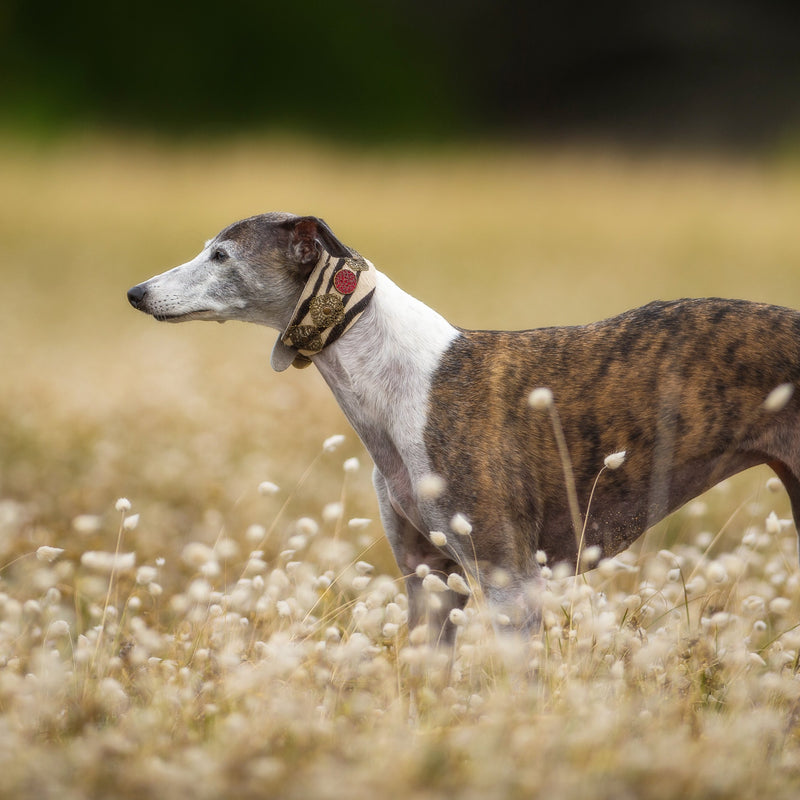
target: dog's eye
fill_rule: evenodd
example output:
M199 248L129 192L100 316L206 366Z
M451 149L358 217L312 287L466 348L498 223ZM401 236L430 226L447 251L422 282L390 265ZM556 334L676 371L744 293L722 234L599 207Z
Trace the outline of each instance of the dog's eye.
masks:
M229 257L228 253L224 249L220 248L215 248L211 254L211 260L218 263L221 263L227 260Z

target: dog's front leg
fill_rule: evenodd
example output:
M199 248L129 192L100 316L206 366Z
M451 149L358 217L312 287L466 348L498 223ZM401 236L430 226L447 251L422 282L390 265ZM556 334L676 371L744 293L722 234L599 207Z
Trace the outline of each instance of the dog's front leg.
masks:
M513 577L501 569L488 576L482 587L491 611L492 624L497 631L503 633L518 633L527 638L540 632L542 615L541 610L541 594L544 590L546 584L539 573L523 577Z
M421 625L427 625L427 641L434 646L442 644L453 647L457 627L449 620L452 609L462 609L469 598L448 588L443 591L427 588L425 579L430 573L445 584L451 572L463 574L460 566L441 549L431 543L429 539L404 517L397 513L390 499L390 493L384 476L376 468L373 478L379 503L382 524L398 565L404 577L408 599L408 624L410 632ZM435 581L428 581L427 587L444 588Z

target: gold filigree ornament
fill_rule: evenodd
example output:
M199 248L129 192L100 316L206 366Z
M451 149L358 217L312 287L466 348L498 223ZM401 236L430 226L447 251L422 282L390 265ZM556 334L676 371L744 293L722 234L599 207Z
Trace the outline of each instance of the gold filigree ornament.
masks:
M313 321L319 328L325 328L335 326L343 320L345 315L344 307L340 297L333 294L320 295L311 299L309 311Z
M320 336L320 332L316 327L308 325L297 325L290 328L286 334L286 338L290 340L293 346L307 351L317 352L323 348L323 343Z
M358 255L345 259L345 263L347 267L356 272L364 271L369 269L369 265L366 259L359 255Z

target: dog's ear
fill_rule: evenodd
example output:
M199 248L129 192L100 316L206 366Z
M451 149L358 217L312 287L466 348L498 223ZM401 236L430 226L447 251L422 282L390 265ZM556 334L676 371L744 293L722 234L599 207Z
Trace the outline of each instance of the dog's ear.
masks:
M320 250L325 250L335 257L350 257L352 253L333 233L329 227L322 219L310 216L293 219L290 224L290 236L289 247L292 258L301 267L310 268L317 264L320 256Z

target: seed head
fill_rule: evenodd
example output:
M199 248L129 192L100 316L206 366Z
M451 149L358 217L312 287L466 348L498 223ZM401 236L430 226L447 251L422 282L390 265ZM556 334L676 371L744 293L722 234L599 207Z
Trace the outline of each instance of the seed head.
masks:
M459 608L455 608L451 610L449 615L449 619L452 624L456 626L462 626L466 624L467 620L467 616L463 610Z
M440 593L448 590L448 585L433 573L429 573L423 580L422 584L424 589L430 592Z
M771 492L780 492L783 488L783 484L781 480L774 476L768 479L766 483L767 489Z
M493 569L489 576L489 580L492 586L500 589L505 588L511 584L511 577L507 571L499 567Z
M133 514L125 518L123 525L124 530L129 531L134 530L137 526L139 521L140 515L138 514Z
M770 413L775 413L783 409L787 404L791 398L794 392L794 385L790 383L782 383L775 387L767 396L762 405L762 409Z
M750 652L748 655L748 659L751 665L758 667L767 667L767 662L758 653L754 652Z
M136 577L136 583L140 585L146 585L152 582L158 577L158 571L154 566L143 565L137 570Z
M310 537L315 536L319 531L319 525L314 519L307 517L302 517L297 520L296 527L298 532Z
M258 486L258 493L263 496L271 496L275 494L279 491L278 485L270 481L262 481Z
M61 636L68 636L70 633L70 627L68 622L63 619L55 619L50 625L48 630L49 634L54 637Z
M199 568L209 562L216 561L217 556L212 548L203 543L197 542L190 542L182 550L181 557L185 564L195 568Z
M727 572L722 564L716 561L712 561L708 566L707 573L708 577L715 583L724 583L728 578Z
M84 534L91 534L99 531L102 527L102 520L99 516L91 514L81 514L72 519L72 527L77 533Z
M769 611L777 615L781 616L787 613L791 607L791 601L788 597L778 596L771 600L769 604Z
M461 575L457 573L451 573L448 577L447 582L447 586L452 590L460 594L468 596L472 593L467 583Z
M360 467L360 463L358 458L352 457L344 461L343 466L344 472L348 474L352 474L358 471Z
M528 405L532 408L538 410L545 410L550 408L553 404L553 392L547 387L539 387L530 392L528 399Z
M604 459L604 464L607 469L612 470L616 470L624 463L626 456L626 451L625 450L617 452L611 454Z
M447 543L447 537L443 532L439 531L430 531L430 539L433 544L438 547L444 547Z
M345 435L338 434L327 438L323 443L323 451L329 453L333 452L337 449L345 442Z
M444 493L446 486L444 479L439 475L431 473L422 477L417 484L417 489L422 499L429 500L433 500L437 499Z
M469 536L472 532L472 526L464 515L457 513L451 518L450 525L451 529L456 533L462 536Z
M245 534L246 539L251 543L258 543L266 536L266 528L262 525L255 523L247 527Z
M121 497L116 501L115 506L116 510L123 513L127 513L131 508L131 503L127 498Z
M323 521L330 523L336 522L342 515L344 509L342 503L338 502L332 502L323 507L322 513Z
M109 573L117 571L121 572L133 569L135 565L136 553L115 553L99 551L87 551L81 555L81 565L98 572Z
M592 545L584 550L581 555L581 562L582 566L587 567L592 565L598 562L602 553L602 551L600 547L596 545Z
M276 604L276 609L280 617L284 617L286 618L291 616L292 610L290 604L285 600L279 600Z
M64 551L64 549L55 547L46 546L42 546L37 549L36 554L37 559L44 562L51 563L57 559Z

